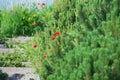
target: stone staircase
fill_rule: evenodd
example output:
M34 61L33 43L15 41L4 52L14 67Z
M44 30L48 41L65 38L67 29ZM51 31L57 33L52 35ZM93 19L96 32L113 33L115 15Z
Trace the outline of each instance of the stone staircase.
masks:
M7 80L31 80L29 79L36 80L40 80L39 75L38 74L34 74L35 70L34 68L28 68L14 67L0 67L0 69L2 72L3 73L7 73L8 77Z
M37 74L33 74L35 73L35 69L34 68L30 68L32 63L30 62L22 62L22 65L26 67L0 67L0 69L1 73L5 73L7 75L7 79L5 80L40 80L39 75ZM8 53L6 54L12 54L10 53L14 54L15 50L11 48L6 48L5 44L0 44L0 53L4 53L4 54ZM14 42L18 42L23 43L29 40L32 40L32 37L17 37L19 38L15 38L9 39ZM0 79L1 80L1 77Z
M14 49L12 49L0 48L0 53L14 53Z
M8 39L8 43L12 44L13 46L21 51L23 51L23 49L19 49L19 47L15 44L18 43L24 43L28 41L30 41L34 38L32 37L18 37L14 38L10 38ZM0 44L0 53L14 53L16 51L12 48L6 48L6 44L4 43L5 44Z

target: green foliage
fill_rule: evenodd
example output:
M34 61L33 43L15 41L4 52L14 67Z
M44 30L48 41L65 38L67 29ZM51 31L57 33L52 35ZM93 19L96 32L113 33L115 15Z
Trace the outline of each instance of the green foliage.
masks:
M7 80L8 76L8 74L7 73L3 73L0 69L0 80Z
M23 62L27 61L26 57L22 54L24 53L19 54L21 53L14 53L10 54L0 54L0 67L23 67L22 62Z
M59 0L57 4L56 2L54 5L53 11L51 13L52 19L44 29L44 32L40 31L39 35L35 35L35 38L33 42L34 43L38 44L37 49L32 49L32 46L31 49L34 51L29 51L31 54L35 53L37 59L38 57L41 62L40 67L37 67L38 71L39 72L41 76L41 80L118 80L120 77L120 66L119 57L120 59L119 51L120 35L120 18L118 0L100 0L102 1L96 0ZM60 35L53 41L50 40L56 31L60 31ZM47 57L45 60L43 57L44 53L45 55L46 53ZM62 43L59 46L58 43ZM36 60L32 61L36 63ZM26 48L27 52L30 48L27 50Z
M13 10L4 10L0 12L0 38L12 37L21 36L32 36L36 31L41 30L43 31L44 27L48 24L47 23L50 19L50 12L52 8L50 8L50 6L48 11L46 11L47 7L42 8L40 9L36 9L37 6L36 5L32 5L34 6L30 9L26 8L23 8L23 5L18 5L20 6L14 6ZM35 23L34 22L36 22L37 26L36 26L32 25Z
M21 12L23 21L22 21L18 24L22 24L21 23L30 27L32 26L32 22L36 21L39 26L38 26L31 30L32 31L38 31L38 34L35 34L34 37L33 41L19 45L23 48L25 49L25 53L26 59L31 61L34 65L41 77L41 80L118 80L120 77L120 44L120 12L118 2L119 4L119 0L57 0L57 2L51 7L49 9L45 8L40 11L35 11L30 12L29 10L22 11L24 12L24 14ZM56 36L55 31L60 32L60 34ZM36 13L35 18L34 18L30 16ZM27 18L29 18L28 21L31 24L25 23L27 22ZM50 40L53 36L55 39ZM36 48L33 44L37 44ZM11 23L12 27L14 26Z

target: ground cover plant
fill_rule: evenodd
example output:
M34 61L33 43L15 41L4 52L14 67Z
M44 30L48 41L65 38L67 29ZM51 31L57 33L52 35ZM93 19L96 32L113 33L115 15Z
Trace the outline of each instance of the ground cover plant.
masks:
M37 73L41 74L40 75L41 80L119 80L120 76L120 61L119 63L120 57L120 9L120 4L119 0L56 0L55 4L51 7L47 9L43 8L40 12L38 17L37 15L36 17L38 21L34 20L30 22L34 24L30 27L33 27L33 31L35 30L34 34L33 38L34 37L33 41L26 43L20 45L20 47L24 48L26 58L32 62L34 67L37 69ZM43 27L36 26L40 23L45 23L40 25Z
M3 54L5 53L1 54L0 55L0 67L24 67L24 65L22 65L22 61L23 62L29 61L26 59L27 55L26 57L24 53L19 53L21 52L18 53L17 51L16 53L8 54Z
M3 72L0 70L0 80L6 80L8 76L8 74Z

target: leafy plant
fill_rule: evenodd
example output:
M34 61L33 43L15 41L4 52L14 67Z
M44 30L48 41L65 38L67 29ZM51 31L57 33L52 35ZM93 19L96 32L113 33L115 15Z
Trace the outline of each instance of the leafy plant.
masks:
M0 14L0 34L1 34L0 36L1 38L21 36L31 36L37 31L42 29L43 30L45 26L46 24L47 26L47 21L51 20L50 19L49 12L50 10L46 12L47 7L42 7L44 8L38 9L35 8L38 6L34 5L33 5L31 9L23 7L23 5L18 5L20 6L15 5L13 8L13 10L3 10ZM36 23L36 26L34 26L34 23ZM42 9L42 11L40 10Z
M4 72L0 71L0 80L7 80L8 76L8 74L6 73L2 73Z
M22 62L24 62L28 60L24 57L26 56L22 56L25 54L21 54L20 56L20 53L13 53L11 54L1 54L0 57L0 66L3 67L23 67Z

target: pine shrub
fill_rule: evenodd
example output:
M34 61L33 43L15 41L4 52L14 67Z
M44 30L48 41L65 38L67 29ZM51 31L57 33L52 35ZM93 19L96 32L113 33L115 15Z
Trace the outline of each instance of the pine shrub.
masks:
M55 4L53 5L55 6L52 12L52 20L47 24L49 25L51 29L49 29L49 27L45 28L45 33L41 34L41 46L43 43L43 45L40 51L43 52L47 49L48 51L47 55L48 55L47 59L40 58L42 64L42 68L40 70L41 80L119 80L120 76L120 35L120 8L120 4L119 0L57 0ZM61 34L60 35L55 42L52 42L48 45L49 42L47 37L54 33L57 30L61 32ZM60 46L57 45L57 42L61 42ZM41 56L44 54L42 53L39 55Z

